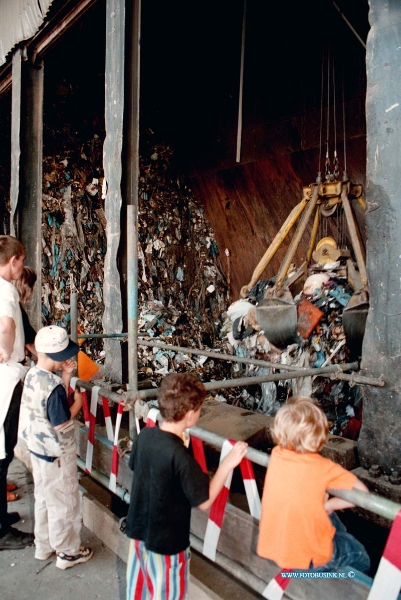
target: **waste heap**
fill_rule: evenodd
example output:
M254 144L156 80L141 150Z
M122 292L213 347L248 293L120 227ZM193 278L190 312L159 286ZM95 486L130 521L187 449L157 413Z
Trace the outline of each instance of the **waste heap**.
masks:
M57 137L60 145L57 151L50 156L45 154L43 164L42 225L42 301L43 325L54 323L68 329L70 318L70 292L78 292L79 328L83 331L102 332L103 296L102 292L104 258L106 251L105 223L101 193L101 187L103 176L101 168L96 166L102 159L102 142L100 136L96 134L89 140L81 140L76 133L65 124ZM93 341L86 345L86 352L98 358L101 351L101 344Z
M304 368L318 368L331 364L350 362L355 359L347 345L342 322L343 312L354 292L348 281L346 264L340 259L334 262L313 263L308 270L308 275L301 290L293 299L297 309L298 325L296 339L283 350L272 345L258 324L256 306L265 296L265 288L274 286L276 279L259 280L245 298L235 302L228 308L221 334L226 336L236 355ZM247 409L260 411L268 415L274 415L289 395L311 395L317 399L328 417L331 433L356 439L361 425L362 399L360 388L343 381L337 381L319 376L297 379L288 379L278 382L268 382L242 392L240 402ZM279 368L273 369L244 365L240 376L264 375L270 372L278 372ZM326 238L320 241L333 247L335 241L331 238Z
M138 219L139 257L138 271L139 335L148 340L154 338L172 345L194 348L220 349L224 353L230 352L228 341L220 339L221 316L227 306L228 290L212 228L205 217L203 208L195 199L190 189L174 169L172 148L168 145L155 142L150 132L141 143ZM43 166L42 225L42 306L44 324L55 323L68 329L70 318L70 294L77 291L78 305L78 325L81 333L101 333L103 309L103 272L106 249L102 161L102 141L100 132L85 140L65 122L62 130L51 133L59 148L50 155L45 153ZM139 346L138 353L139 380L156 386L169 370L196 370L204 381L231 377L231 365L224 362ZM104 356L102 339L89 339L83 343L83 350L100 364Z
M191 190L173 168L171 147L163 144L155 144L149 139L147 149L140 157L139 207L138 211L140 248L139 253L138 276L139 317L138 324L139 336L148 340L156 338L169 344L188 348L219 349L224 353L228 351L228 343L220 338L221 316L227 305L228 290L212 228L205 218L204 210L194 197ZM168 371L197 370L203 380L218 379L231 376L231 366L222 362L186 354L139 346L138 362L139 380L151 379L156 386Z
M323 285L309 293L305 289L295 300L299 306L306 299L322 314L313 330L283 351L273 347L258 328L254 308L263 295L265 287L274 284L274 280L259 281L245 299L229 305L229 293L213 231L192 191L174 168L173 151L170 145L156 142L150 130L141 140L138 222L139 253L138 280L139 313L138 324L139 335L148 340L154 339L181 347L219 350L223 353L266 359L273 362L303 366L320 365L332 354L331 363L347 360L347 350L341 325L342 311L350 290L341 269L326 272L327 278ZM78 292L78 327L82 333L101 333L103 309L103 269L106 250L102 160L102 130L95 124L90 134L82 134L64 120L62 129L51 131L52 151L47 151L51 144L45 143L43 168L42 225L42 303L44 324L55 323L69 329L71 292ZM272 415L290 393L313 393L320 401L332 423L332 431L341 430L352 412L357 413L360 399L357 388L350 389L347 383L318 378L312 384L310 380L292 380L220 391L214 398ZM138 378L143 385L156 386L167 372L186 370L196 371L204 382L260 374L262 369L184 353L138 346ZM104 355L102 339L86 340L82 348L100 364Z

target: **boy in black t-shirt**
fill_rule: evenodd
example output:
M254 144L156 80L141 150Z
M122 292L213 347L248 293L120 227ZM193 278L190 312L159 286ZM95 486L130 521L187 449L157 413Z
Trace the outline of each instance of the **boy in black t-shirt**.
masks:
M188 373L168 374L162 381L158 394L159 408L163 421L159 427L143 429L131 452L130 468L134 471L129 511L127 516L126 533L131 540L127 568L127 600L142 599L184 600L187 594L190 556L189 539L191 508L197 507L205 511L210 507L223 487L229 472L240 463L247 450L246 442L237 442L231 451L220 464L211 481L187 450L183 442L184 430L195 425L199 418L202 404L206 394L204 385L193 375Z

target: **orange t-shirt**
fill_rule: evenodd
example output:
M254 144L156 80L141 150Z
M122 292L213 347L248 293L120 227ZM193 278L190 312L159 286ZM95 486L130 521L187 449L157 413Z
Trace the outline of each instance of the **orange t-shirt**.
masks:
M261 557L275 561L281 568L294 569L308 569L312 560L315 567L326 564L331 559L333 552L333 538L336 531L324 509L324 496L327 489L352 489L357 481L357 477L336 463L316 453L298 453L276 445L272 452L266 475L262 499L262 505L257 552Z

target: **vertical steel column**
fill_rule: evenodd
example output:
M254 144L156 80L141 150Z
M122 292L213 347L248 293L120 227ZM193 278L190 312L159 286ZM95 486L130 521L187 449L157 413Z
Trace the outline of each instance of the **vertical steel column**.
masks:
M33 327L37 330L41 327L41 277L42 255L41 235L42 201L42 171L43 149L43 96L44 74L43 64L33 65L28 61L23 61L22 66L21 103L21 134L20 191L18 199L18 229L15 234L25 246L27 259L26 264L34 268L37 274L37 280L28 310L29 317Z
M17 49L13 54L12 65L12 98L11 131L11 170L10 193L10 205L11 209L10 218L10 234L16 237L16 228L15 223L17 215L16 211L17 207L20 190L20 162L21 150L20 139L21 117L21 49Z
M141 20L141 0L134 0L131 7L128 57L127 82L127 169L127 312L128 338L128 389L136 391L138 384L137 349L138 337L138 191L139 169L139 110L140 88L140 42ZM129 426L131 439L135 438L136 432L133 410L129 412L130 419Z
M71 292L70 297L70 339L76 343L77 343L78 339L78 334L77 330L78 326L78 306L77 301L78 297L77 292ZM77 354L74 358L74 360L78 360Z
M243 90L244 68L245 43L246 29L246 22L247 0L244 0L243 9L242 33L241 42L241 56L240 69L239 92L238 114L237 133L236 161L238 164L241 160L242 127L243 123L242 119L243 115Z
M104 301L103 328L105 333L122 332L122 313L121 278L118 266L118 255L121 238L121 218L122 196L121 192L124 102L124 61L125 39L125 0L106 0L106 48L105 71L105 121L106 135L103 148L103 156L104 174L106 182L105 214L107 221L106 235L107 241L107 248L104 265L104 274L103 297ZM105 377L117 383L122 383L122 364L121 343L114 339L104 339L105 358L104 369Z

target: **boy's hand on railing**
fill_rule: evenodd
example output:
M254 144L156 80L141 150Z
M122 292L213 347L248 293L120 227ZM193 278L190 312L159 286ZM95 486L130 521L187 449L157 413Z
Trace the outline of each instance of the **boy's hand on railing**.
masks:
M248 448L248 444L243 441L239 441L235 443L232 449L226 457L227 465L230 469L230 470L234 468L239 465L242 459L244 458Z

